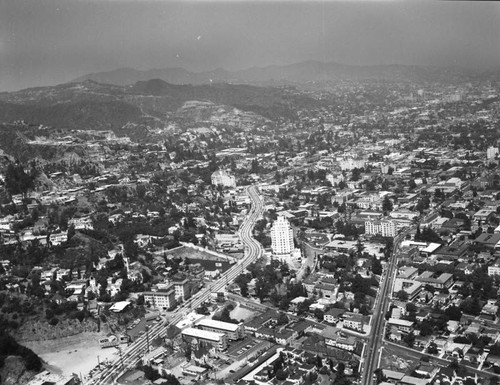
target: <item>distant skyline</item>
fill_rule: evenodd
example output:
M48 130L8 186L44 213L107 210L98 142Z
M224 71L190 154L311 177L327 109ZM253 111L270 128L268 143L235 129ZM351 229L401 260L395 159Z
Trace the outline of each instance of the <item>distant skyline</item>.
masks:
M361 65L398 64L446 66L450 65L482 69L500 68L500 6L497 2L412 0L408 1L255 1L233 1L105 0L1 0L0 5L0 92L30 87L63 83L86 74L128 67L143 70L157 68L180 67L197 72L219 68L238 70L258 66L291 64L309 60Z

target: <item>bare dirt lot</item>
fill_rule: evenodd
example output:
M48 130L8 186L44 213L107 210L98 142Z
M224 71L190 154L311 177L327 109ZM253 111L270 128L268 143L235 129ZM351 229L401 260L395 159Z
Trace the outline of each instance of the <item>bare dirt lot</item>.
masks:
M30 342L22 343L27 347L31 349L40 356L42 360L52 367L59 369L65 375L70 375L74 373L79 375L86 376L90 370L94 368L98 363L98 356L101 363L107 360L113 361L117 356L117 350L114 348L100 348L98 340L102 335L98 333L82 333L77 335L68 337L61 338L57 340Z

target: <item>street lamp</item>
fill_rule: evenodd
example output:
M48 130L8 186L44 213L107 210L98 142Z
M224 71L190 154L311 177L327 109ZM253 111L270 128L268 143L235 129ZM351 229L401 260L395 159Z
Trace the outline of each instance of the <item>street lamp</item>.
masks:
M122 353L121 347L118 347L119 355L120 355L120 359L122 371L124 370L123 358Z

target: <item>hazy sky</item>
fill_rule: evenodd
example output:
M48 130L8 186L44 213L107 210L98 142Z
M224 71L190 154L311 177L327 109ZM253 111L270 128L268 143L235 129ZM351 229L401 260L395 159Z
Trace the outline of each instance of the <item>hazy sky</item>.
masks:
M180 67L196 71L209 70L220 67L232 70L275 64L289 64L306 60L334 61L351 64L419 64L485 67L500 66L500 5L495 2L435 1L416 0L404 1L267 1L263 0L203 1L49 0L0 0L0 91L66 82L84 74L126 67L141 69Z

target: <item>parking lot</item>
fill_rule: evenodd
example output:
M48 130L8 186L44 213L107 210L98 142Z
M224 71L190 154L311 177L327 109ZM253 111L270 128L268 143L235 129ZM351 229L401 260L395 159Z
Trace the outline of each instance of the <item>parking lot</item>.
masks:
M255 355L258 351L267 347L269 343L266 341L261 341L256 339L252 337L246 337L244 340L233 343L228 349L226 354L232 359L236 360L240 360Z

